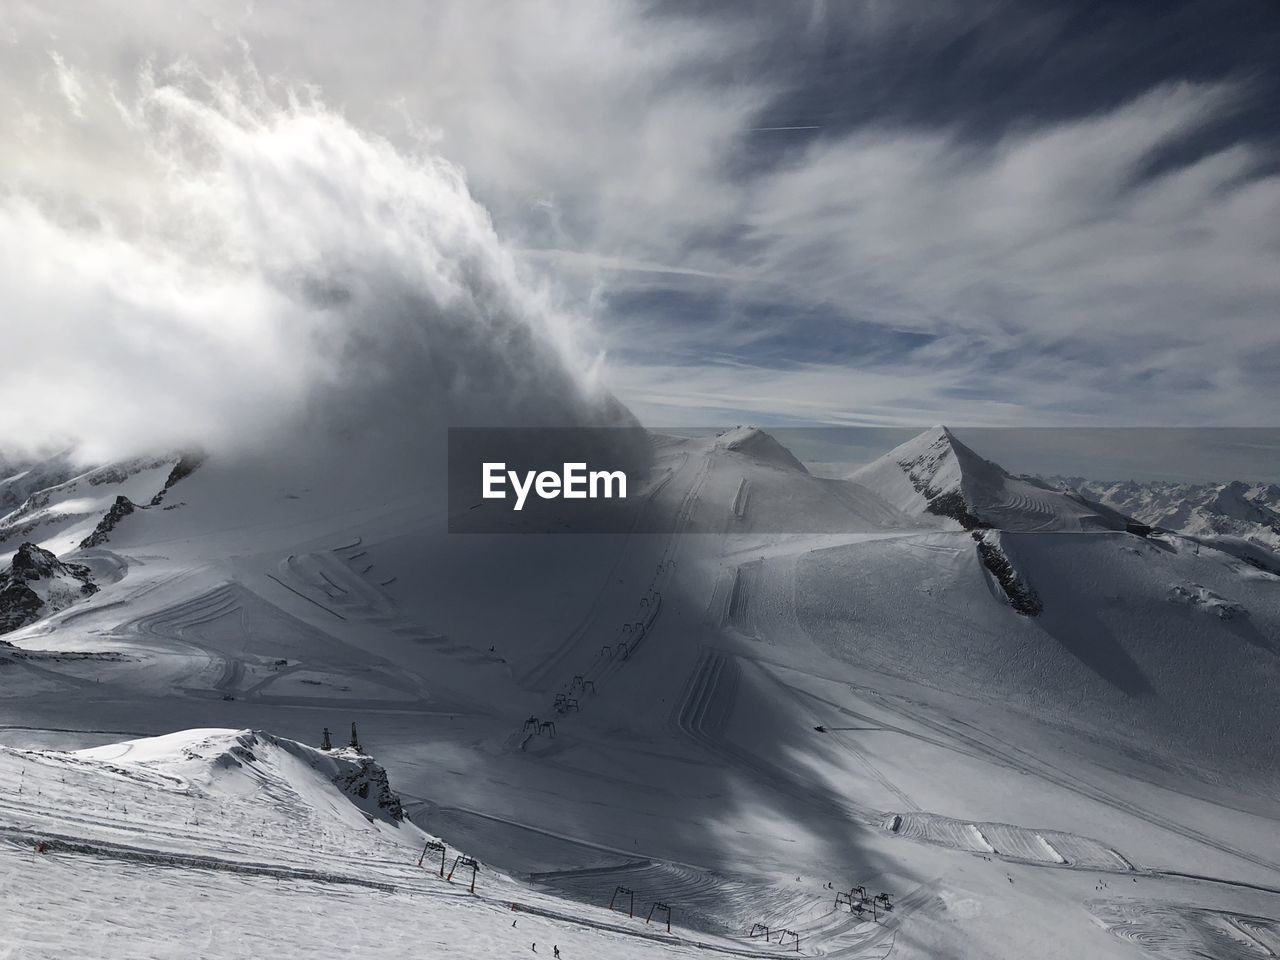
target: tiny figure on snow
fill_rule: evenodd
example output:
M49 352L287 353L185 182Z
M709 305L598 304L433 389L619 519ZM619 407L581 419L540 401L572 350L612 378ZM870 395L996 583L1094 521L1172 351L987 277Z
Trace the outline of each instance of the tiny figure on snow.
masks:
M560 953L557 945L553 945L553 957L557 960L560 958Z

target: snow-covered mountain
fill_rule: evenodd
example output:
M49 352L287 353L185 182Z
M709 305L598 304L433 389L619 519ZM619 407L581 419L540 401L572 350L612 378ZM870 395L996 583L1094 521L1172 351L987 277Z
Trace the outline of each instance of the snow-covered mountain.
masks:
M898 509L918 517L929 514L954 520L967 529L987 527L1010 530L1123 530L1126 518L1115 510L1030 477L1014 477L997 464L984 459L956 438L950 428L936 425L850 475L849 480L870 488Z
M36 492L61 484L82 471L77 469L69 452L63 451L48 457L34 461L14 459L10 460L0 454L0 518L20 506L26 499Z
M420 829L399 813L399 798L374 758L343 746L327 752L257 730L197 729L70 752L0 747L0 823L5 828L0 850L0 889L6 909L5 948L9 956L183 957L198 943L200 955L322 957L344 952L385 959L429 955L474 960L529 954L623 960L740 955L740 945L725 938L667 934L664 927L597 904L567 907L561 898L481 864L474 877L463 850Z
M198 465L199 455L174 453L149 457L134 458L79 471L61 457L34 466L6 482L5 493L26 494L17 506L0 515L0 560L13 551L21 541L31 541L58 554L67 552L93 538L107 515L140 506L159 505L170 487ZM36 485L51 479L47 485Z
M1121 481L1105 482L1076 477L1063 478L1055 477L1049 480L1056 486L1110 506L1148 524L1181 533L1195 535L1239 537L1274 550L1280 549L1280 487L1273 483L1245 483L1240 481L1193 484L1159 481Z
M756 427L739 426L718 435L718 444L725 449L751 457L757 460L803 473L808 473L807 468L791 452L768 433Z
M557 945L564 957L735 956L1134 958L1135 943L1174 944L1161 957L1262 958L1280 933L1276 726L1280 724L1280 577L1200 538L1115 530L1117 513L1001 470L940 427L848 480L813 477L768 433L747 428L708 438L649 436L653 469L639 481L638 532L570 536L450 535L438 488L348 443L304 457L211 458L149 506L171 473L160 468L96 547L78 547L116 501L109 501L60 558L102 571L99 593L7 633L0 654L0 743L0 820L0 901L25 956L64 956L74 943L103 942L102 955L213 956L323 956L336 940L367 956L546 954ZM476 896L440 878L431 840L479 862ZM357 755L302 747L354 722L385 778Z

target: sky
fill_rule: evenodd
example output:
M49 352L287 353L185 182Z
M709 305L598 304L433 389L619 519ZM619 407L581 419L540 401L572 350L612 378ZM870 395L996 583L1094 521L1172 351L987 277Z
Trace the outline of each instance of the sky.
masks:
M953 431L959 440L983 457L999 464L1011 473L1066 478L1079 477L1099 481L1135 480L1198 484L1237 480L1249 483L1280 483L1280 428L1181 427L1176 428L1090 427L966 427ZM845 477L917 435L917 428L873 427L808 427L776 427L769 431L819 476Z
M413 381L404 370L425 357L449 390L429 399L451 416L520 371L550 416L556 394L612 392L644 423L886 426L1274 426L1280 396L1280 10L1272 0L1142 3L871 0L772 2L440 2L104 3L10 0L0 14L0 279L11 293L0 321L15 352L0 387L0 448L73 441L101 454L198 430L227 440L297 423L295 415L355 383Z

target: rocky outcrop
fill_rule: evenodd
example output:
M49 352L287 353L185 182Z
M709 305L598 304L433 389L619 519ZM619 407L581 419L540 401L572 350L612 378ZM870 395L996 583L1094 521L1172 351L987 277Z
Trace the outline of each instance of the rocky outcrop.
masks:
M136 504L123 495L119 495L112 506L98 523L93 532L79 544L81 549L99 546L107 542L110 534L123 519L137 510L141 510L160 505L168 491L175 485L195 471L203 461L203 455L198 453L184 453L171 470L161 490L156 493L147 504Z
M204 462L204 454L197 452L187 452L182 455L169 474L162 489L153 496L149 505L154 506L160 505L166 494L172 487L195 471Z
M97 592L98 588L93 581L89 568L79 564L61 562L53 553L28 542L21 545L8 568L0 574L0 634L15 630Z
M363 801L372 802L391 819L397 821L403 820L404 816L401 799L392 789L385 769L368 755L347 748L334 752L336 756L347 762L333 781L342 791Z
M1014 610L1025 616L1035 616L1042 612L1043 605L1035 591L1018 576L1017 572L999 545L998 541L992 541L983 531L974 530L971 535L976 542L979 558L983 565L998 582Z
M94 531L79 544L80 550L98 546L108 541L110 533L124 517L134 512L137 506L125 496L119 495L113 505L102 518L96 526Z
M928 501L926 509L930 513L956 520L966 530L984 529L991 526L970 512L962 494L957 490L941 493L932 493L927 485L919 482L916 477L911 476L913 483L917 484L917 488Z

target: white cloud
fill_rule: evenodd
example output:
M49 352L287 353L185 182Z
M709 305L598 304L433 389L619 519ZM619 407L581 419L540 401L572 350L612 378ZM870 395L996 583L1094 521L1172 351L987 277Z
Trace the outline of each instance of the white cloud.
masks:
M145 78L127 124L145 147L136 157L150 185L143 202L120 212L107 203L71 205L67 196L0 196L0 287L6 291L4 343L11 362L0 385L0 436L7 445L34 446L47 439L71 440L90 458L196 441L221 449L272 442L308 430L391 430L414 436L451 422L557 422L586 415L596 401L582 338L546 289L522 276L456 168L435 155L408 156L304 97L278 106L254 82L208 81L189 75L160 84Z
M224 394L199 369L243 370L298 355L298 397L342 373L330 350L298 350L328 323L295 283L319 262L354 270L439 298L455 255L497 271L526 323L543 328L567 366L595 370L595 342L610 347L609 383L648 420L672 422L672 402L689 404L680 419L769 411L843 422L1251 422L1280 396L1256 368L1277 343L1280 178L1260 172L1272 158L1257 146L1224 147L1152 178L1143 167L1155 152L1225 116L1247 92L1231 85L1169 83L1094 115L1068 121L1028 122L980 143L957 129L871 122L844 132L827 128L805 148L764 158L752 127L787 123L771 112L792 77L758 69L775 38L767 18L697 19L637 2L508 4L457 0L437 4L385 3L358 12L339 2L181 7L155 2L107 5L71 18L36 3L13 5L7 27L18 39L0 68L11 110L0 110L0 136L25 146L0 158L15 274L32 317L66 319L68 290L80 288L85 315L93 303L133 304L145 318L75 338L98 352L62 357L83 379L103 355L137 391L169 394L176 380L201 386L171 421L231 430L200 410L270 405L276 387L228 376ZM255 69L278 102L286 81L316 83L330 108L310 118L259 103L253 110L150 90L137 74L143 58L213 77ZM800 32L817 42L832 32L871 46L908 32L965 27L976 15L955 5L859 3L807 7ZM87 378L80 387L34 353L30 376L0 388L68 386L82 407L112 384ZM867 325L934 338L909 352L857 351ZM234 328L205 330L201 310L234 293L247 304ZM78 429L71 410L56 423L5 423L0 445L40 431ZM162 365L125 329L188 330L182 345L159 338ZM802 364L755 352L772 335L809 344ZM664 314L664 296L724 301L715 315ZM62 290L37 288L32 258L62 264ZM1024 17L1016 42L1044 43L1055 18ZM484 211L448 184L456 166ZM595 314L595 330L561 319L574 311ZM131 282L105 260L108 249L130 264ZM640 315L622 292L650 298ZM74 99L61 90L61 73L76 80ZM831 336L829 363L813 359Z
M77 72L65 62L59 53L55 51L50 51L50 57L54 65L57 85L71 112L77 118L83 118L82 106L85 98L85 93Z

